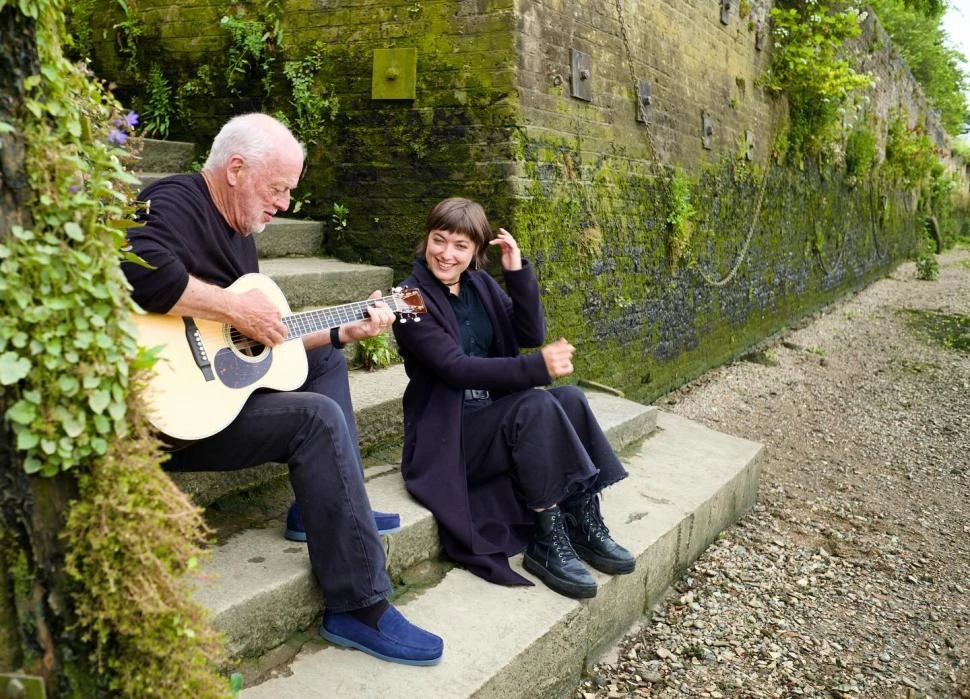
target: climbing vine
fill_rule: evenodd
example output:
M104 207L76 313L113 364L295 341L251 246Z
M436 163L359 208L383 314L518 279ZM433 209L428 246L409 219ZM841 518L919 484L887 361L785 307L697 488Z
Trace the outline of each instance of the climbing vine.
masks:
M23 78L24 109L8 122L0 122L0 133L17 134L24 144L30 223L3 231L0 249L0 403L22 468L35 479L75 473L81 494L67 514L68 526L63 530L74 630L93 647L100 692L116 696L225 696L229 683L215 671L222 647L180 580L199 558L204 529L199 511L180 493L159 467L160 453L139 406L139 374L152 360L137 347L128 288L119 266L137 179L126 169L136 115L127 113L82 63L73 63L62 54L67 35L62 0L0 0L0 11L20 12L34 21L39 73Z

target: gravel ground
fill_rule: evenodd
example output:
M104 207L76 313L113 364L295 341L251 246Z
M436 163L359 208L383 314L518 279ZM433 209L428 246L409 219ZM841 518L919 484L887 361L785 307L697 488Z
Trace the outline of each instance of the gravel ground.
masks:
M767 447L757 506L706 551L637 629L619 643L615 662L598 664L576 690L575 699L610 697L970 697L970 251L958 249L940 256L940 281L919 281L911 262L856 295L829 308L740 361L715 370L656 402L661 409L689 417L720 431L759 441ZM932 339L929 327L913 327L913 318L932 319L935 330L950 330L949 340Z

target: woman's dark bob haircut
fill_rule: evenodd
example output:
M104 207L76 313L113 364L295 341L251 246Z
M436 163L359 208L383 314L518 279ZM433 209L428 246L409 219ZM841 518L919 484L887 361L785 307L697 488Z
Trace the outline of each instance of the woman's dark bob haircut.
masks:
M428 237L431 232L437 230L466 235L475 246L476 252L472 264L473 269L483 268L487 261L486 253L489 241L494 237L484 210L480 204L466 198L454 197L439 202L430 212L425 225L425 233L417 247L417 253L423 258L426 252Z

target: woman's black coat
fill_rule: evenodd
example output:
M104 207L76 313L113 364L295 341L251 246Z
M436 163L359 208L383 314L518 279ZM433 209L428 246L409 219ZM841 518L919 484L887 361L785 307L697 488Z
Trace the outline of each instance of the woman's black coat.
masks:
M520 354L519 347L538 347L545 339L545 318L533 269L526 259L521 270L504 273L507 294L486 271L468 271L462 280L475 288L493 325L493 342L489 359L464 355L457 320L447 297L447 290L419 260L402 286L420 288L428 311L419 322L394 323L394 331L410 381L404 395L404 439L402 470L408 492L436 516L443 549L448 556L489 581L509 585L533 584L510 569L507 557L523 550L535 518L516 498L510 478L503 475L469 487L462 445L463 389L486 389L495 397L547 384L551 381L541 353Z

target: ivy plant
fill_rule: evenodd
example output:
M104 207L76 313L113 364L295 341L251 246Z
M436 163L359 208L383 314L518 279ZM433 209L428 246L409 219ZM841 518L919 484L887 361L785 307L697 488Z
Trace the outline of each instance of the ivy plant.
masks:
M0 133L17 134L24 145L27 199L22 224L0 232L0 408L12 434L17 463L34 479L71 473L79 492L65 516L67 524L55 533L65 545L64 570L73 626L69 631L94 649L90 661L97 670L98 692L74 686L72 696L164 696L223 697L229 695L229 681L217 671L225 650L184 583L184 574L199 561L205 534L200 512L160 469L162 456L140 400L143 373L152 358L138 347L128 286L119 266L134 209L133 192L138 180L127 170L129 138L137 122L83 64L70 61L61 50L68 43L63 0L0 0L0 12L19 12L34 20L38 72L22 78L23 109L7 122L0 122Z

